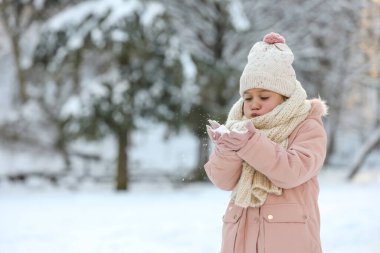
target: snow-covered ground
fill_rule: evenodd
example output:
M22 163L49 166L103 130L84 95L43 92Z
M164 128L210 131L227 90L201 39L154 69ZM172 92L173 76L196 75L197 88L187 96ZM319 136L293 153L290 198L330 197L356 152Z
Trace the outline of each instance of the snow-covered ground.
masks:
M119 252L148 253L217 253L220 243L221 219L230 193L217 189L209 184L188 185L181 187L175 187L168 185L134 185L129 193L116 193L108 189L85 189L75 192L59 189L21 188L0 184L0 253L115 253ZM322 236L324 253L380 253L380 178L372 175L370 179L362 177L367 182L346 183L326 175L321 175L321 185L320 204L322 219Z

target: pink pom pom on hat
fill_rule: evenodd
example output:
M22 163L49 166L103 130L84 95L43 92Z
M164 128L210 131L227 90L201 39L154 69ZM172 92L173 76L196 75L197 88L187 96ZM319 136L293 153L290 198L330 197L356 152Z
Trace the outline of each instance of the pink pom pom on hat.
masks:
M263 41L269 44L282 43L286 44L285 43L286 41L284 37L281 35L277 33L272 32L264 36Z

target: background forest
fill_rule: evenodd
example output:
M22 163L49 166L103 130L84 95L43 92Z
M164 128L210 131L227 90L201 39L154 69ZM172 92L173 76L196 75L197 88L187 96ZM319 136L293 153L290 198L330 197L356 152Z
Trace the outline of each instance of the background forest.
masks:
M22 1L2 0L0 4L0 67L1 103L0 120L0 185L9 183L38 184L42 182L72 188L88 182L105 183L119 190L127 190L131 181L167 181L175 183L205 181L203 166L211 149L205 130L207 119L211 118L223 122L230 107L238 97L238 83L250 47L267 33L274 31L283 34L295 55L294 65L299 79L311 98L319 96L328 102L329 110L326 125L329 138L328 155L324 170L343 170L348 178L353 178L359 169L379 169L378 146L380 138L380 89L379 78L380 64L380 0L339 0L335 1L317 0L268 0L264 1L236 0L148 1L124 0L26 0Z
M329 115L324 119L328 138L328 157L319 177L320 187L321 236L323 253L378 253L380 248L380 203L379 199L380 185L380 0L81 0L0 0L0 253L126 253L219 253L221 241L222 218L231 195L206 182L203 166L212 148L204 127L209 118L224 122L230 107L238 97L239 80L251 46L269 32L277 32L284 35L295 56L294 66L298 78L311 98L320 96L329 105Z

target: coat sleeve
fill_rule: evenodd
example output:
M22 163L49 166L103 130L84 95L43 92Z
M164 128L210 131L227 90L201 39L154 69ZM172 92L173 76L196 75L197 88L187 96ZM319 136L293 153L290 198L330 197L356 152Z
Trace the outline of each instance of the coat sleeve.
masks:
M257 170L264 174L277 186L286 189L293 188L302 184L318 174L323 164L326 154L327 136L321 120L311 119L307 119L296 130L295 136L286 149L275 143L262 134L256 133L249 141L237 154L245 161Z
M243 160L234 152L221 152L216 147L210 156L209 160L204 167L207 175L211 182L218 187L224 190L229 190L227 191L233 190L238 181L240 177L242 165Z

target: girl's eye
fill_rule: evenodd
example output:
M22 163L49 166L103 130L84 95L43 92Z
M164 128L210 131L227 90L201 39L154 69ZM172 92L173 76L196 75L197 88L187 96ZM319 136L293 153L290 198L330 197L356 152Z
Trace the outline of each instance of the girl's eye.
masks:
M251 101L253 99L251 97L247 97L243 99L246 101Z
M260 97L261 100L266 100L270 97Z

